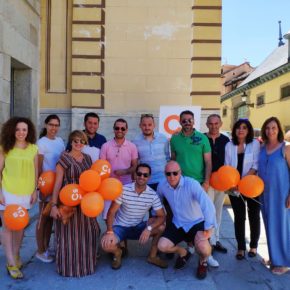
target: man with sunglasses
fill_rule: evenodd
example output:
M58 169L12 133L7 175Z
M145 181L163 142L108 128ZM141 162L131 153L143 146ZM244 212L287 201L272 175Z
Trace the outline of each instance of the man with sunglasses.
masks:
M137 165L138 155L137 147L131 142L125 138L128 131L128 125L126 120L120 118L115 121L113 128L115 137L111 140L107 142L102 146L100 154L100 159L107 160L111 165L112 171L110 176L116 178L121 181L123 185L128 184L132 182L132 175L135 171ZM103 213L103 218L106 219L107 213L111 203L110 201L105 201L105 207Z
M191 177L198 181L203 187L207 191L209 187L209 181L211 173L211 149L210 144L208 139L205 135L198 131L194 127L194 116L193 112L187 110L180 113L180 122L182 129L180 133L173 135L170 141L171 151L171 159L177 161L180 165L183 175Z
M165 228L164 224L165 220L165 213L161 203L160 199L154 190L151 189L147 184L151 174L151 169L149 165L144 163L142 163L137 166L135 173L135 182L124 186L122 195L113 202L109 210L106 223L107 223L107 230L102 239L101 244L104 251L115 254L111 267L116 270L121 267L122 249L120 246L120 242L128 239L135 240L139 240L140 245L143 245L147 243L150 237L153 237L147 262L162 268L167 268L168 264L157 256L157 247L158 241ZM151 207L155 210L156 216L150 219L146 222L144 218Z
M175 269L181 269L185 266L191 255L188 250L178 245L182 241L189 243L193 243L199 256L199 261L196 275L198 279L204 279L207 274L207 260L211 253L211 247L208 239L210 238L212 230L216 225L215 210L214 205L199 182L189 177L183 177L181 174L181 169L179 165L176 161L169 161L165 168L166 180L160 183L157 190L158 195L162 198L166 198L173 213L172 223L167 226L158 243L158 248L161 252L170 253L176 253L179 255L175 264Z
M132 141L137 147L138 151L139 163L146 163L150 165L152 172L148 185L156 191L159 181L164 178L164 170L166 163L170 160L169 151L169 144L168 140L165 135L154 131L155 127L155 123L154 118L152 114L142 114L140 120L139 126L142 132Z

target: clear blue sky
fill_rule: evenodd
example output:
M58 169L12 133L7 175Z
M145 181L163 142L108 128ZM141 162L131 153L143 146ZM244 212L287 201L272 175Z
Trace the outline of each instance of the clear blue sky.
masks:
M258 66L278 45L278 21L282 20L282 35L283 35L290 30L290 0L223 0L223 25L222 64L231 64L238 65L247 60L253 66Z

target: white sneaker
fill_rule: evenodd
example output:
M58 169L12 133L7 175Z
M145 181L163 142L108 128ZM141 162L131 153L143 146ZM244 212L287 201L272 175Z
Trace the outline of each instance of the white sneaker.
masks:
M35 256L37 258L41 261L45 263L52 263L54 259L49 255L48 251L45 251L45 252L41 254L37 252Z
M210 256L209 256L207 261L208 265L215 268L219 267L219 265L218 261L214 259L212 255Z

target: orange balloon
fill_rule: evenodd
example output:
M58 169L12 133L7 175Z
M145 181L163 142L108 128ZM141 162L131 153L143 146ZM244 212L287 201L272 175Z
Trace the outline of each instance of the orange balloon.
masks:
M114 178L108 178L104 180L103 180L98 190L98 192L102 195L105 200L114 200L120 196L122 192L123 188L123 186L121 182L118 179Z
M52 194L53 189L55 181L56 174L52 171L51 170L49 171L42 172L38 180L38 186L40 191L45 197Z
M9 204L11 205L7 205L4 211L3 217L4 221L4 223L9 230L14 231L18 231L23 229L28 225L29 221L29 215L27 210L23 207L19 205L15 204Z
M259 177L255 175L246 175L248 176L244 176L240 181L238 185L238 189L240 193L241 193L245 196L250 198L254 198L260 195L261 195L264 190L264 184L263 180Z
M95 192L89 192L91 193L87 193L83 198L81 202L81 208L82 212L85 216L93 218L94 217L96 217L103 211L104 207L104 200L102 196L99 193Z
M240 179L240 175L237 169L233 167L228 165L223 165L225 166L220 167L218 171L217 170L218 176L218 178L222 187L226 189L224 190L228 190L234 187L236 187Z
M68 184L62 188L59 194L60 201L65 205L70 206L75 206L79 204L80 204L82 198L85 193L85 191L77 184Z
M224 187L223 187L218 177L218 173L217 172L213 172L211 175L209 183L210 183L210 186L216 190L221 191L223 191L228 190Z
M101 182L101 178L98 172L97 172L93 170L86 170L81 174L79 179L79 183L83 190L90 192L96 191L99 187Z
M106 160L100 160L102 159L95 161L91 167L92 170L96 171L100 174L101 180L103 180L109 177L110 177L111 171L111 167L110 163Z

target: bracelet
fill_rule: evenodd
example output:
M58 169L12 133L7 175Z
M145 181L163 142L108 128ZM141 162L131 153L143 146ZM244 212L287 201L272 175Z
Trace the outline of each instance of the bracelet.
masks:
M106 234L114 234L114 232L112 231L107 231Z

